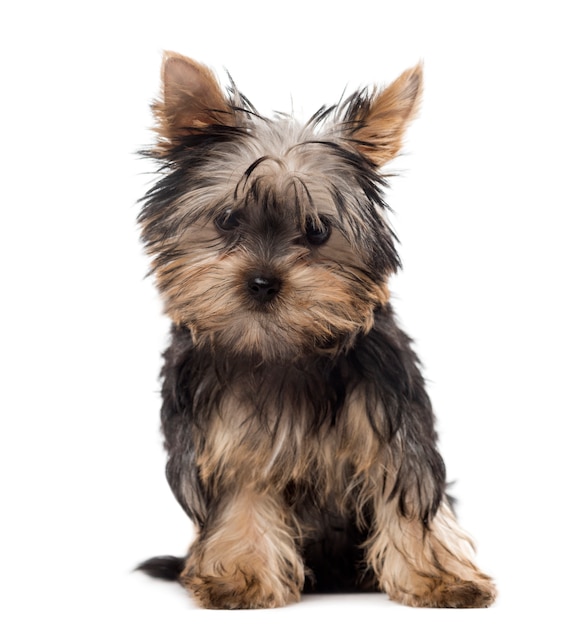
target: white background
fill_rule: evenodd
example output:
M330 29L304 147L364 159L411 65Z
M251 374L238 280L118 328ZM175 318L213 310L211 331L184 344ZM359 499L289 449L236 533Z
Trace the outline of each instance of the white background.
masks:
M567 624L583 623L583 382L584 166L583 21L577 2L516 2L316 1L118 2L4 2L0 17L1 75L1 377L0 606L12 623L169 623L253 623L339 622L503 624L511 617L527 622L541 616ZM138 241L136 202L151 181L152 165L134 154L151 141L149 103L158 89L160 56L163 49L176 50L213 66L224 80L226 67L260 111L292 110L305 119L323 103L335 103L343 91L374 82L386 83L423 58L427 89L420 117L413 125L389 195L405 268L391 286L404 328L416 339L437 413L442 446L463 524L477 540L479 563L496 578L501 594L493 609L464 612L402 608L379 595L314 597L281 611L209 612L194 608L180 587L130 573L138 561L157 554L183 554L192 536L191 526L167 489L158 420L158 372L167 329Z

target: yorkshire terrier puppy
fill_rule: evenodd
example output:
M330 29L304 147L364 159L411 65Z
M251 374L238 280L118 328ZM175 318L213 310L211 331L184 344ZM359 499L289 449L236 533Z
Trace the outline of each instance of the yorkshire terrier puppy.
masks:
M164 356L162 426L168 454L167 475L173 493L196 527L196 538L185 558L159 557L138 566L150 575L179 580L201 606L220 609L279 607L298 600L302 591L384 590L393 600L417 607L487 607L497 595L492 581L475 566L471 541L456 523L446 492L444 463L438 451L433 412L409 337L396 325L386 283L400 266L395 237L387 221L383 167L399 152L406 127L417 111L422 91L422 67L407 70L387 88L357 91L336 107L322 108L304 125L287 116L263 117L233 85L224 93L209 68L175 53L166 53L162 70L162 96L153 104L159 142L147 153L161 165L161 177L146 196L139 220L156 281L172 324L172 341Z

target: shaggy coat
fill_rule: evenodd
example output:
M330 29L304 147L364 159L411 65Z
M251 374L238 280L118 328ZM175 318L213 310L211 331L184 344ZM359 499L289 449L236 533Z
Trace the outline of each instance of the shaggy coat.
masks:
M302 590L383 589L394 600L417 606L488 606L496 596L492 582L473 565L471 542L455 522L445 490L445 467L438 451L433 412L409 338L397 326L389 300L388 278L400 265L383 195L386 180L379 169L400 151L403 134L421 99L422 67L408 70L386 89L358 92L336 107L320 109L305 125L283 115L270 120L261 116L233 85L225 96L209 69L180 55L168 54L164 60L162 98L154 104L159 142L148 154L161 164L161 177L146 197L140 219L146 249L153 259L152 270L173 326L162 372L162 426L168 454L167 476L174 495L196 526L196 538L185 559L154 558L139 567L154 575L179 579L201 605L212 608L278 607L298 599Z

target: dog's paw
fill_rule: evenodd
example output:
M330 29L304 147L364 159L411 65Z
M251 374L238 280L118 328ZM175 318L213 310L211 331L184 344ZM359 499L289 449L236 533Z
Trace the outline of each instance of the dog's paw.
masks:
M269 582L240 569L230 575L182 577L182 582L200 606L210 609L250 609L273 608L281 607L299 600L301 591L297 588L287 586L277 581Z
M396 594L391 594L391 598L411 606L420 607L445 608L486 608L494 602L497 594L494 584L487 578L470 581L455 578L451 580L440 580L426 589L424 592L410 593L403 590Z

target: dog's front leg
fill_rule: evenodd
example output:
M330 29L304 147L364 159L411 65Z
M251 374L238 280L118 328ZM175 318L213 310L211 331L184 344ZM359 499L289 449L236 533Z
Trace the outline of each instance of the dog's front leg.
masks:
M378 578L380 586L392 599L411 606L466 608L487 607L494 601L496 593L495 588L490 578L481 572L473 562L473 549L471 541L459 526L446 502L442 503L437 513L431 521L425 524L418 518L401 514L395 500L389 501L382 495L374 505L374 532L369 543L368 559Z
M304 568L295 543L294 524L290 513L280 497L265 490L242 487L223 493L218 505L214 506L198 538L191 547L181 579L183 584L201 605L207 608L226 609L279 607L298 600L304 580Z

